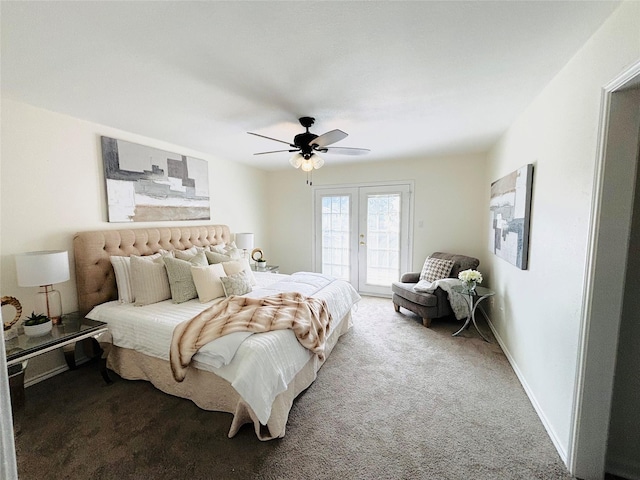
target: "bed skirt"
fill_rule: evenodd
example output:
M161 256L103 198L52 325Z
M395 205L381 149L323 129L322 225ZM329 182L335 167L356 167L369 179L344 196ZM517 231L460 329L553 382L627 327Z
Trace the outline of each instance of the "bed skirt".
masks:
M191 367L183 383L175 381L168 361L146 355L130 349L114 346L110 348L107 360L107 366L123 378L130 380L147 380L160 390L168 394L192 400L199 407L205 410L226 412L234 415L228 436L233 437L245 423L253 423L255 432L258 438L263 441L284 437L289 413L294 400L299 394L310 386L317 377L317 372L324 362L314 355L296 375L285 390L275 398L267 425L261 425L256 415L251 408L240 396L228 381L213 373ZM325 358L329 357L340 336L347 332L351 325L351 313L349 312L337 325L337 329L330 334L325 344Z

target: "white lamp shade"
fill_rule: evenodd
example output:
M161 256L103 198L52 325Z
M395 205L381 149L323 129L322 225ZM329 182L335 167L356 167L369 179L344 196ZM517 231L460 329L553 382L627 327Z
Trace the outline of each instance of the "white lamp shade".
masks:
M291 157L290 162L291 165L295 168L300 168L300 167L303 163L305 159L304 158L300 153L296 153L295 155Z
M254 245L254 233L236 233L235 238L236 248L244 250L249 250L253 249Z
M324 164L324 161L319 155L315 154L311 157L312 165L313 163L313 168L317 169L321 168Z
M68 255L67 251L39 251L20 254L15 255L18 285L24 287L28 287L50 285L67 281L70 277Z
M302 162L301 169L306 172L309 172L313 170L313 163L311 159L307 159Z

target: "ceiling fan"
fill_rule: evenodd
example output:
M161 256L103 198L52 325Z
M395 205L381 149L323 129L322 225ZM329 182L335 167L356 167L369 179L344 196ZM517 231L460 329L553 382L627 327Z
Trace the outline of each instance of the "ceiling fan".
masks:
M301 168L303 171L310 172L314 169L319 169L324 165L324 161L317 153L325 153L351 155L359 155L368 153L369 149L345 147L327 147L345 138L349 135L338 129L332 130L319 136L310 132L309 128L314 124L315 120L313 117L300 117L299 121L302 126L306 128L306 132L296 135L292 143L252 132L246 132L250 134L289 145L292 148L285 150L271 151L255 153L257 155L286 152L297 152L290 160L290 164L295 168Z

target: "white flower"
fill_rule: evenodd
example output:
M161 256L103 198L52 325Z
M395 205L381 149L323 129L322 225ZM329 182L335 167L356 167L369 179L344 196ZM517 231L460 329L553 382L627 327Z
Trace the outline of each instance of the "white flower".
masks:
M460 280L466 283L474 282L478 284L482 283L483 278L481 273L475 270L470 269L459 272L458 277Z

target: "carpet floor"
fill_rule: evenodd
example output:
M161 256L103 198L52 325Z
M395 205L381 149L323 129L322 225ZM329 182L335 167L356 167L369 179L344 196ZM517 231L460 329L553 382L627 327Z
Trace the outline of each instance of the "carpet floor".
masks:
M86 365L34 385L26 390L26 404L14 414L19 479L466 479L571 479L505 356L495 341L486 344L472 327L456 338L451 336L461 324L453 319L435 320L429 330L423 327L418 317L407 312L396 313L389 299L365 297L358 305L353 328L341 338L313 384L297 398L291 410L285 438L261 443L247 424L234 439L227 438L232 415L201 410L190 401L166 395L144 381L129 381L118 378L109 386L103 382L94 365ZM485 323L479 326L491 335Z

